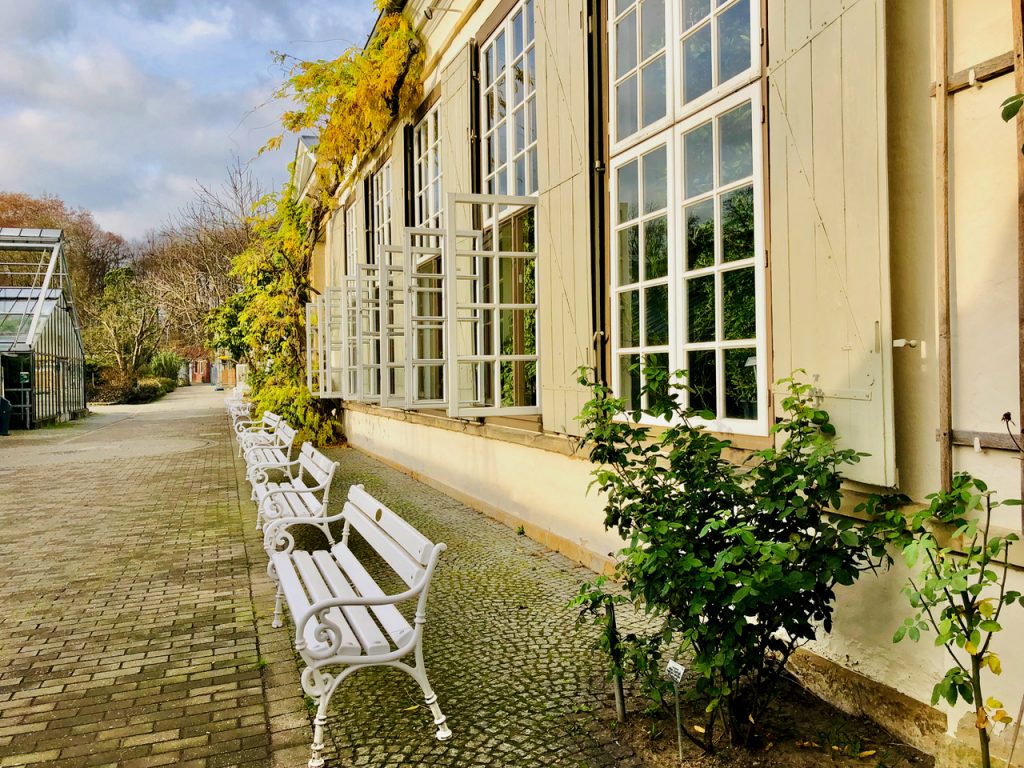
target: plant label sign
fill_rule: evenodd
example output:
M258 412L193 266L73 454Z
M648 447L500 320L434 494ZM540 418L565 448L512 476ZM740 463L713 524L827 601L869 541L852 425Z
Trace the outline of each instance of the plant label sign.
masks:
M685 672L685 667L674 661L669 661L666 668L667 676L676 684L681 683Z

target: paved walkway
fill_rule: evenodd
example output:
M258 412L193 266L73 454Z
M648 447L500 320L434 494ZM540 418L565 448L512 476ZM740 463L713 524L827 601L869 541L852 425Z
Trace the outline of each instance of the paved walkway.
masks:
M238 496L244 481L223 416L222 394L196 386L182 389L153 405L106 408L83 422L0 439L0 572L4 593L0 615L0 765L119 766L304 766L308 757L309 715L298 684L298 665L288 629L271 629L272 593L248 498ZM339 504L350 483L360 482L433 539L449 544L432 588L425 644L428 668L455 737L439 744L415 683L394 670L368 669L350 679L331 702L329 766L572 766L639 766L640 762L615 740L610 697L599 660L590 649L593 630L577 627L565 604L587 572L488 518L351 449L330 451L342 463L333 502Z

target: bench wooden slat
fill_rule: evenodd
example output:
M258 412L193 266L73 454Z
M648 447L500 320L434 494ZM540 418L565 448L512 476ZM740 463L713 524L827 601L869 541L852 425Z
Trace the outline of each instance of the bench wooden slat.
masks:
M328 600L334 596L321 576L320 572L307 551L295 551L293 555L293 561L303 584L309 592L313 602ZM360 654L361 644L342 614L338 608L333 608L326 612L326 616L341 629L341 642L339 653ZM307 644L311 647L323 646L313 635L317 622L313 620L306 623L304 634Z
M350 502L345 505L346 519L370 545L405 582L410 588L414 585L424 570L421 564L412 558L408 552L385 533L383 529L375 522L366 516L360 509Z
M350 488L349 498L369 519L375 521L378 526L420 565L426 566L432 545L426 537L372 496L361 485Z
M372 598L384 597L385 594L345 544L336 544L331 551L332 555L361 596ZM371 608L375 615L396 646L401 646L413 632L413 628L395 605L382 605Z
M342 611L359 640L367 655L378 655L387 653L391 650L391 646L373 619L368 608L361 606L343 606ZM346 579L338 563L327 551L320 550L312 553L312 558L335 596L340 597L356 597L357 593Z

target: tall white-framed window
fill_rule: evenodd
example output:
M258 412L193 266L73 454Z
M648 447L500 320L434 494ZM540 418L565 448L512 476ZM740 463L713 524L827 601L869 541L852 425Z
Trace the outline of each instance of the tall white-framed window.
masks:
M484 191L489 194L522 196L536 194L538 187L536 67L534 9L534 0L522 0L480 48L482 87L483 141L481 145Z
M350 277L356 275L356 266L358 262L358 243L359 231L357 223L356 210L355 204L351 204L344 210L345 234L345 274Z
M372 201L372 222L373 252L367 256L374 263L380 263L384 247L391 245L392 189L391 160L389 159L372 177L371 183Z
M421 228L442 228L442 183L440 113L439 105L435 105L413 129L414 183L414 226Z
M613 386L632 408L640 408L647 366L687 371L687 405L704 413L709 427L723 432L767 434L766 300L763 219L759 5L748 0L680 0L666 5L659 0L615 0L609 18L611 126L611 202Z
M760 77L760 1L753 0L614 0L609 11L608 30L610 69L610 139L613 154L639 142Z

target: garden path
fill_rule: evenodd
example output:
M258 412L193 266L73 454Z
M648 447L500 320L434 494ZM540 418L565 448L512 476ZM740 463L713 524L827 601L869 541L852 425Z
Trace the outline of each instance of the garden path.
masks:
M223 410L223 394L203 386L184 388L151 405L95 407L96 414L73 424L0 438L0 580L4 586L0 618L0 766L160 766L302 766L308 756L309 717L298 683L298 668L289 630L270 628L273 595L244 480ZM341 463L333 504L340 504L349 483L360 482L430 537L449 544L432 588L425 646L430 674L455 735L449 743L438 743L413 680L391 670L371 669L354 676L334 697L329 725L328 765L403 766L641 766L610 725L612 704L599 659L591 649L593 628L579 628L565 604L589 572L459 503L352 449L329 450Z

